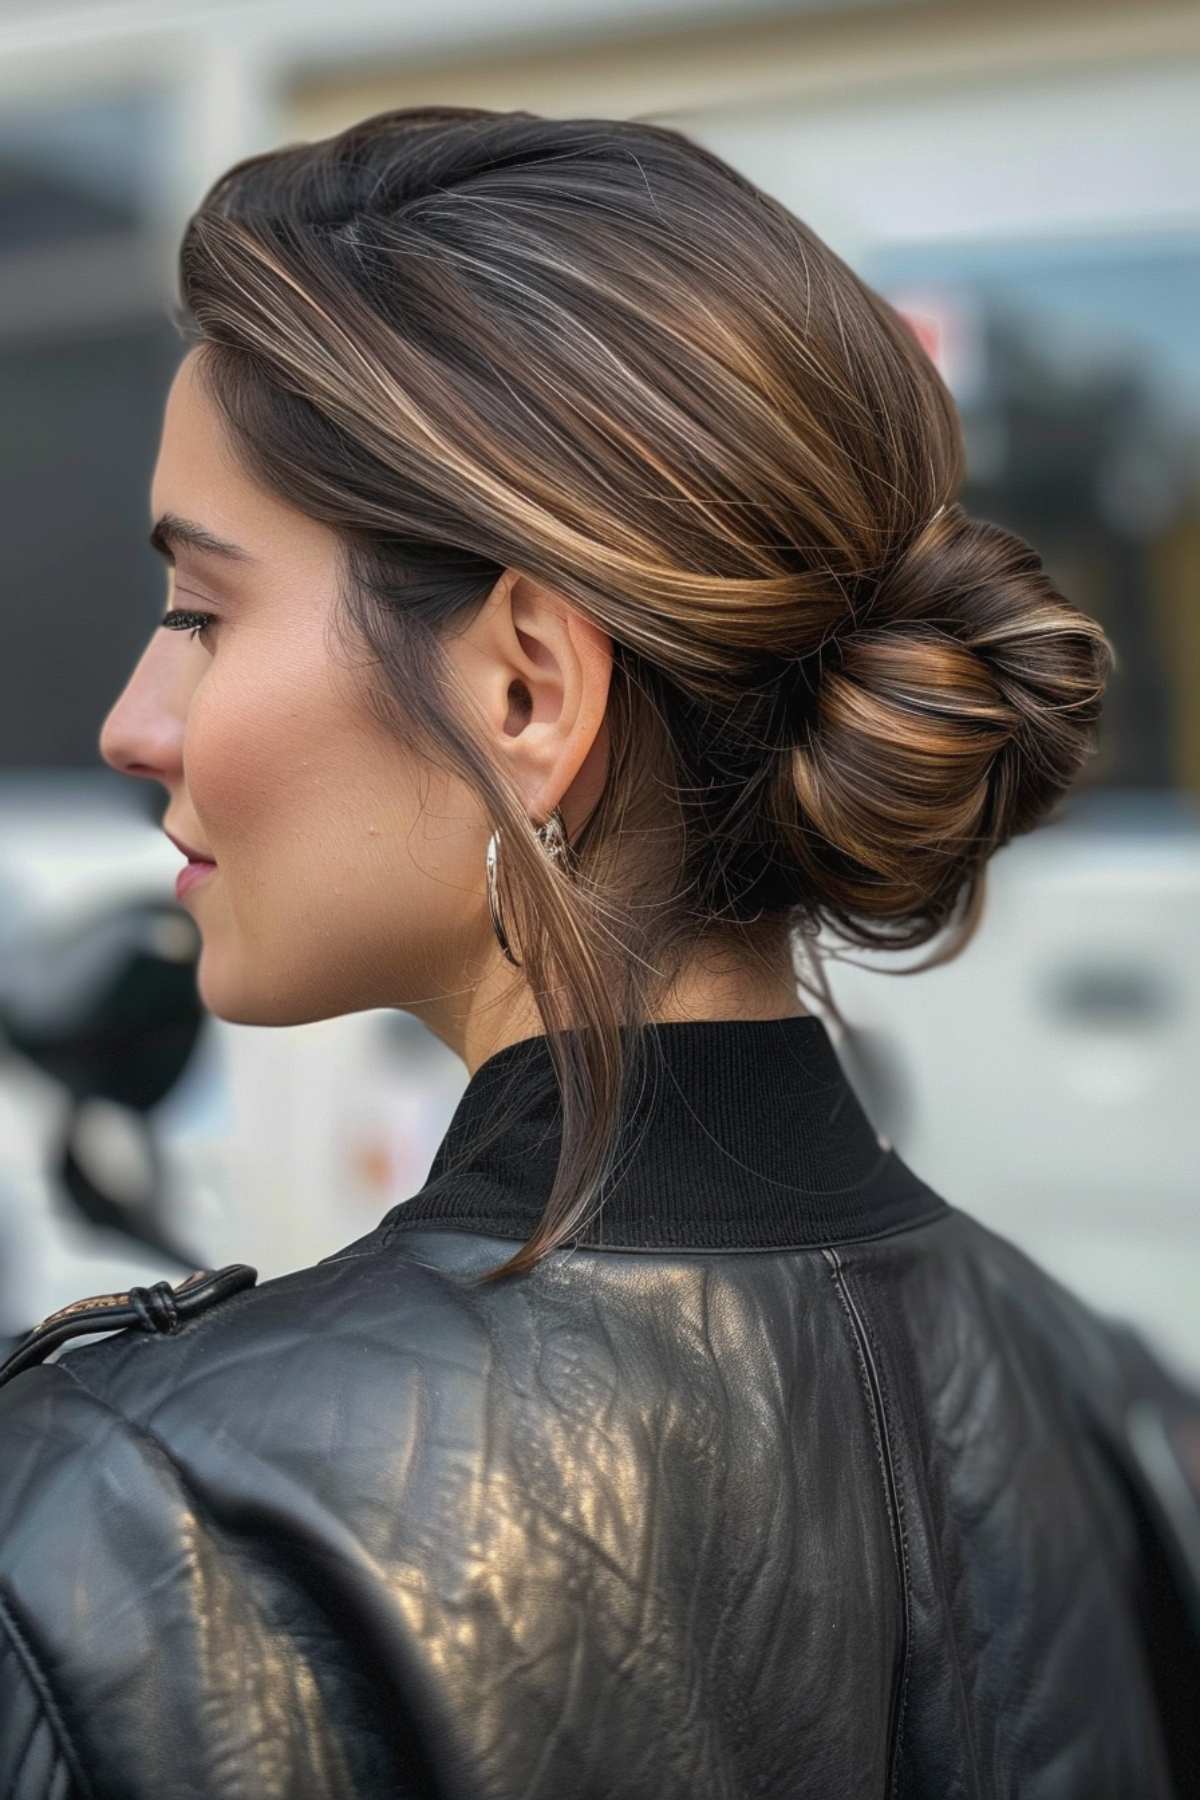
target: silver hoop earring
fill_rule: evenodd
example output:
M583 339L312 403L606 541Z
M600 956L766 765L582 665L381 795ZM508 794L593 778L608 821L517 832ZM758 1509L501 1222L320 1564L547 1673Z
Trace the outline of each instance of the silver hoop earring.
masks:
M502 917L498 895L498 872L501 830L496 827L489 838L485 862L488 900L493 929L502 952L513 966L522 967L521 963L512 953ZM564 866L569 866L569 846L564 819L560 808L556 806L543 824L536 828L535 834L550 859Z

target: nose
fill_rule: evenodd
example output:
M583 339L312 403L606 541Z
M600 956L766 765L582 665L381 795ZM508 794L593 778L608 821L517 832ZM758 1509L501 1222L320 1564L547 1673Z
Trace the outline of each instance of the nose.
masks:
M193 684L183 665L191 660L179 655L179 644L171 644L168 633L155 631L126 685L103 722L99 739L99 754L108 765L121 774L175 784L182 771L182 750L188 695Z

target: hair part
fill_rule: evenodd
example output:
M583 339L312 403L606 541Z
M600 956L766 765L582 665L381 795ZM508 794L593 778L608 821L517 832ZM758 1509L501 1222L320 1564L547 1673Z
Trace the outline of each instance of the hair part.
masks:
M562 1155L536 1234L484 1281L527 1270L590 1223L611 1179L624 1101L643 1084L648 1021L704 942L762 958L791 938L807 950L824 1002L833 1005L814 944L822 927L866 948L916 948L958 919L959 934L933 961L959 953L979 922L987 858L1049 815L1091 753L1113 650L1099 625L1059 595L1026 542L956 504L965 464L958 412L939 374L902 318L792 213L680 131L647 123L430 106L382 112L330 137L246 157L216 180L189 221L180 248L181 332L201 349L197 371L249 473L339 537L344 558L336 633L361 666L364 701L400 740L468 782L503 839L500 898L549 1046L562 1103ZM519 795L482 750L441 641L470 621L508 567L549 586L612 637L609 778L563 869L543 854Z

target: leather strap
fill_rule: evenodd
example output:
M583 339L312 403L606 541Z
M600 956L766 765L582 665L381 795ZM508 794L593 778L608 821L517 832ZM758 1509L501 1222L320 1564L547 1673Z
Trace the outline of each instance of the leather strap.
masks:
M59 1346L73 1337L123 1329L170 1334L214 1305L257 1282L258 1270L248 1265L234 1263L217 1270L197 1270L173 1287L164 1280L149 1288L135 1287L127 1292L85 1297L48 1315L24 1337L0 1366L0 1386L24 1370L42 1362Z

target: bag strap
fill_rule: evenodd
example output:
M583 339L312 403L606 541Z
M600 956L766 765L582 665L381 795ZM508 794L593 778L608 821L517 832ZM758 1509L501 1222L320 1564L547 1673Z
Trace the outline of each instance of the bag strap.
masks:
M30 1367L40 1364L63 1343L76 1336L127 1329L170 1335L192 1319L257 1282L259 1271L248 1265L237 1263L214 1270L196 1270L173 1287L164 1280L149 1287L133 1287L129 1291L82 1298L50 1314L31 1330L0 1365L0 1386Z

